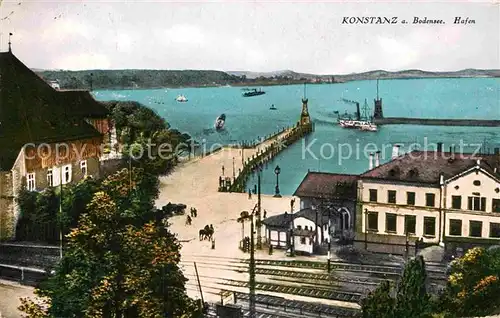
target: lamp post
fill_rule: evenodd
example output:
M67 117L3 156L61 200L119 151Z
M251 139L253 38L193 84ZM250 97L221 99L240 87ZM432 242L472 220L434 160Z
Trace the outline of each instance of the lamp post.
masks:
M235 179L235 157L233 157L232 161L233 175L233 182Z
M249 300L250 318L256 318L255 303L255 290L256 286L255 275L255 262L254 247L255 249L254 242L254 211L250 216L251 229L250 230L250 251L249 274L249 293L250 291Z
M280 167L278 166L277 165L274 171L276 175L276 180L275 193L274 197L281 197L281 196L279 188L279 175L281 171Z

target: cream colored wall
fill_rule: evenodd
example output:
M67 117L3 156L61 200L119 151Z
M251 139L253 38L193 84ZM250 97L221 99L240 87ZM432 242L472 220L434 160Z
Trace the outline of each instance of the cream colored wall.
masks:
M310 230L314 230L314 222L308 219L301 217L294 219L294 225L296 229L299 224L303 230L305 227L307 225ZM322 238L328 238L328 229L323 228L325 227L318 226L316 233L316 236L317 234L320 241L321 239ZM321 243L321 241L318 242Z
M358 217L362 217L361 223L362 232L365 232L366 223L365 208L370 212L378 212L378 234L387 235L401 236L405 235L404 231L405 221L405 215L411 215L416 216L416 237L423 238L424 242L439 242L439 229L440 225L439 214L439 204L440 192L439 188L431 187L414 186L398 184L391 184L360 181L362 200L362 208L361 213L358 213ZM424 217L435 217L435 227L436 231L434 237L424 237ZM386 213L397 214L397 229L396 233L390 232L386 232ZM426 193L431 193L435 194L435 207L426 207ZM396 204L388 203L388 190L396 190ZM415 192L415 206L411 205L407 205L407 192ZM377 189L377 202L369 202L369 189Z
M411 215L416 216L415 237L423 238L424 242L439 242L439 229L440 223L438 210L433 211L426 209L416 207L414 208L409 207L383 206L375 204L364 204L363 207L362 231L365 232L366 223L365 208L370 212L378 212L378 234L387 235L395 235L404 236L405 215ZM424 236L424 217L435 217L435 237ZM397 218L396 233L386 231L386 213L396 214Z
M500 199L500 193L495 192L495 189L500 187L500 184L482 171L477 170L463 176L446 184L446 208L451 210L452 204L452 196L457 195L462 196L462 210L467 210L468 206L467 207L468 196L473 196L472 192L479 192L481 197L486 197L486 212L492 212L492 198ZM481 182L481 186L476 186L473 184L476 179ZM455 189L456 185L460 188Z
M388 204L388 190L396 190L396 205L407 205L407 192L415 192L415 206L425 207L426 201L426 193L435 193L435 207L439 207L439 188L434 187L412 186L408 185L392 184L377 183L373 182L367 182L365 181L361 184L363 185L362 192L362 202L369 202L369 189L377 189L378 193L377 203L381 203Z
M462 220L462 237L469 237L469 221L482 221L482 238L486 238L490 239L489 233L490 227L490 223L500 223L500 214L476 213L449 211L446 214L445 234L450 237L450 228L449 224L451 219L458 219ZM492 239L496 239L500 240L500 238L490 238Z
M295 251L298 251L307 253L312 254L313 252L313 238L306 237L305 240L305 244L302 244L301 241L301 237L297 236L294 236L294 247Z

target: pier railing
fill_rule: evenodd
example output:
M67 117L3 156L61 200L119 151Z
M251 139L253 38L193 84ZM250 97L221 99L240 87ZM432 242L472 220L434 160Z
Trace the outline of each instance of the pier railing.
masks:
M253 148L265 142L276 138L273 142L266 147L258 150L256 154L249 158L245 161L243 167L235 179L229 182L220 178L219 181L219 192L246 192L246 186L248 178L260 167L260 168L275 157L288 146L310 133L315 129L313 124L302 125L298 122L296 125L287 129L285 128L281 131L268 137L263 141L253 146ZM283 136L279 136L285 132L286 132Z

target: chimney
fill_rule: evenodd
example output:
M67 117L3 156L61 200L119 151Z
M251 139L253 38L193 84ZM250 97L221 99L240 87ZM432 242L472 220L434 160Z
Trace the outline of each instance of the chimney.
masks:
M437 145L437 149L435 150L439 153L441 153L443 148L443 144L442 142L438 142Z
M373 161L374 157L373 153L370 153L369 156L369 170L372 170L373 168Z
M396 144L396 145L393 146L392 155L392 159L394 159L398 157L399 155L399 148L400 146Z
M375 154L375 167L378 167L380 164L380 152L382 151L377 151Z

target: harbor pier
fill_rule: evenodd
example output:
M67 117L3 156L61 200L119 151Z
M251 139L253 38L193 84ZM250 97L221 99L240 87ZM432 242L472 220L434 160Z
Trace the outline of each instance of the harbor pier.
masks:
M377 125L399 125L403 124L412 125L422 125L445 126L467 126L490 127L500 127L500 120L476 119L440 119L418 118L392 117L383 117L381 118L374 118L373 122Z

